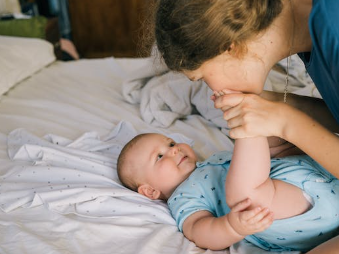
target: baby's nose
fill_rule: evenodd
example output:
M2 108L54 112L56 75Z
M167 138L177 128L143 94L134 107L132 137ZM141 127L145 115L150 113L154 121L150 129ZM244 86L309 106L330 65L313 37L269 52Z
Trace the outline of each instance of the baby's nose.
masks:
M173 153L173 154L177 154L180 150L180 147L176 145L171 148Z

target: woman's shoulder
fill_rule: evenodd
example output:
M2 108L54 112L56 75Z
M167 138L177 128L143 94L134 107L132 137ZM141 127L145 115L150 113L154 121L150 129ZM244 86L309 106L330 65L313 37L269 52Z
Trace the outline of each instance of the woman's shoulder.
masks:
M339 30L339 23L337 22L332 22L337 19L339 8L339 1L337 0L325 0L327 1L319 0L313 0L313 3L312 10L309 17L309 22L310 28L314 27L315 28L319 26L323 26L331 28L331 32L332 30L334 32ZM321 28L319 32L323 30ZM339 36L339 34L336 35ZM324 27L319 27L322 28Z

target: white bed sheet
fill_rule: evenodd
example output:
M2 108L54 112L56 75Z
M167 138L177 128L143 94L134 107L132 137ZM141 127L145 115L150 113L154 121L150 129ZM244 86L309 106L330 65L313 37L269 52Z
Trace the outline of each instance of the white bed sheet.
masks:
M217 151L233 149L232 144L225 134L211 122L196 114L177 119L167 128L155 127L142 119L138 104L131 104L125 101L122 92L123 81L145 64L145 59L122 59L106 58L68 62L56 62L19 84L6 95L1 97L0 110L0 253L75 253L125 253L169 253L230 253L234 254L251 253L267 253L252 246L244 241L224 251L211 251L198 248L177 230L165 204L148 200L141 196L117 185L115 166L117 152L130 137L139 132L160 132L188 142L194 140L193 147L202 159Z

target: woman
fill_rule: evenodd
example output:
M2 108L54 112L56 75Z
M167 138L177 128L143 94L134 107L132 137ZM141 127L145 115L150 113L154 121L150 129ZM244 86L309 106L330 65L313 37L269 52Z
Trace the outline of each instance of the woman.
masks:
M294 144L312 157L333 174L339 177L339 139L331 132L338 131L339 111L339 23L334 21L339 12L339 1L335 0L293 0L228 0L161 0L158 5L155 24L155 34L158 48L163 58L170 69L183 72L192 80L203 79L212 90L229 89L245 93L226 95L214 102L217 108L219 100L226 100L229 107L224 116L231 130L230 134L232 138L239 138L255 136L277 136ZM288 94L287 103L308 113L312 118L289 106L278 102L283 100L283 95L262 92L264 83L271 68L279 61L294 53L299 53L327 106L320 100ZM253 94L262 94L260 97ZM322 123L316 122L313 118Z
M191 80L203 79L212 90L219 91L225 89L244 92L229 94L215 100L215 106L225 111L224 116L231 130L229 135L233 138L239 138L259 136L277 136L292 143L301 149L337 177L339 177L339 138L332 132L339 132L339 22L335 21L339 12L339 0L334 0L159 0L155 21L155 35L158 48L165 62L170 69L183 72ZM263 92L264 83L272 67L279 61L297 52L305 64L307 70L322 96L324 101L288 94L286 103L282 103L285 95ZM325 248L331 248L330 243Z

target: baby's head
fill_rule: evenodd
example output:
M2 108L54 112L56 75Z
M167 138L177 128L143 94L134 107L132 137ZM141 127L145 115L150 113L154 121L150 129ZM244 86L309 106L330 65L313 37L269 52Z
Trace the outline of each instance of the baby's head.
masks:
M126 187L152 199L160 199L167 200L176 188L179 185L189 176L196 167L197 156L189 145L184 143L175 143L172 139L160 134L154 133L147 133L138 135L128 142L122 150L119 156L117 165L118 175L120 180Z

